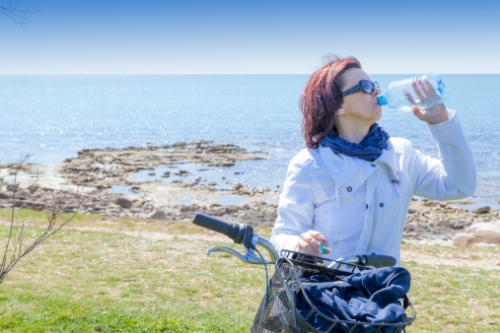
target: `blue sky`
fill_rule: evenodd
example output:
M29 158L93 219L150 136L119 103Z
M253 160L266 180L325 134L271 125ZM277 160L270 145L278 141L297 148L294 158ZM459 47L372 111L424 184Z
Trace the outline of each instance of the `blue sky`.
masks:
M455 2L432 0L415 1L383 0L372 1L258 0L145 0L141 1L111 0L17 0L19 8L24 9L26 5L37 12L23 15L27 23L17 25L4 16L0 16L0 36L2 43L0 54L0 74L163 74L310 73L322 64L322 56L332 52L343 56L354 55L361 61L365 70L372 74L395 73L500 73L500 0L459 1Z

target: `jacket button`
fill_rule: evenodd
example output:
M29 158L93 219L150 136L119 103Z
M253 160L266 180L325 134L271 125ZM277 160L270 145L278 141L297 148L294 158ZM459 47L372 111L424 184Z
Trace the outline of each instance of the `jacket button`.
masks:
M352 191L352 187L348 186L350 187L347 187L347 191L350 192Z
M380 203L379 205L380 207L384 207L384 203Z
M368 203L367 205L366 203L366 209L370 208L369 207Z

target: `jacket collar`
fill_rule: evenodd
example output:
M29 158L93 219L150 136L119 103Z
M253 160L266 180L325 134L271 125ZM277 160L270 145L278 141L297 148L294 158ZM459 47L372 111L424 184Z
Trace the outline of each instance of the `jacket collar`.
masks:
M396 150L390 139L387 148L383 151L381 156L377 160L370 162L340 154L335 154L329 147L322 147L318 148L323 162L329 174L334 180L338 187L347 195L354 193L379 167L384 167L388 169L393 183L399 183L400 179L400 171L398 165L399 155L402 153Z

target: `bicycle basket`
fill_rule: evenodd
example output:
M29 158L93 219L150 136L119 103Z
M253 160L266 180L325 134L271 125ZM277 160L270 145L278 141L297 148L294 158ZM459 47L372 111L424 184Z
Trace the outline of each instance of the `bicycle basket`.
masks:
M402 305L409 314L405 313L405 321L396 323L375 323L347 320L342 320L329 316L316 307L305 292L303 284L304 278L317 275L325 276L332 280L338 279L360 271L370 269L366 267L344 263L341 270L334 270L323 266L320 257L309 256L291 251L283 251L275 266L275 272L268 283L267 290L256 315L252 327L252 333L290 332L295 333L343 333L347 332L354 333L368 332L391 333L403 332L405 327L413 322L416 316L413 306L405 295ZM309 308L304 313L304 300ZM298 305L300 299L302 308L299 312ZM318 327L318 318L322 325Z

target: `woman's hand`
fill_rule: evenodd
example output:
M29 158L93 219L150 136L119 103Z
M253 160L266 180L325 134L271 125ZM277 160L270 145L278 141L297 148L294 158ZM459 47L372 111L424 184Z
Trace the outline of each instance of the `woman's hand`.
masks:
M327 254L331 253L331 249L327 248L328 244L326 239L323 234L314 230L310 230L306 232L301 234L298 242L296 247L296 251L299 252L305 253L316 256L319 256L323 254ZM321 244L326 247L326 251L323 251Z
M441 101L441 99L432 86L427 80L416 80L411 84L420 102L425 100L425 102L435 106L428 109L423 110L416 106L417 103L411 94L407 92L405 94L406 98L415 106L412 107L413 113L417 118L431 125L437 124L442 122L448 120L448 112L445 106Z

